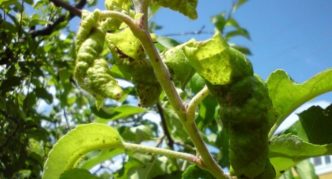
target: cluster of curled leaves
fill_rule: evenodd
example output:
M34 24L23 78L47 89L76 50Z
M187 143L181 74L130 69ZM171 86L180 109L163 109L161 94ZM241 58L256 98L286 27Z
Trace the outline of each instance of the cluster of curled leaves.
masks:
M278 177L292 167L296 166L312 167L309 163L300 161L311 157L332 154L332 137L331 132L332 105L324 109L317 107L312 107L300 115L300 120L284 132L275 135L275 131L288 115L305 102L317 96L332 90L332 69L320 73L301 84L295 83L283 70L274 71L266 81L254 74L252 66L243 53L236 49L231 47L218 31L209 39L204 41L193 40L174 46L162 46L160 54L169 71L176 86L184 89L188 83L198 78L202 80L218 103L220 108L218 117L222 125L222 136L218 135L217 143L222 138L222 152L220 163L225 167L230 168L230 174L241 178L273 178ZM115 19L103 18L100 11L89 12L84 11L76 42L77 57L74 75L80 87L95 97L98 109L102 107L105 98L120 100L125 96L124 91L116 79L122 79L130 81L134 84L141 106L148 107L156 104L161 97L162 89L154 74L154 71L140 42L127 25ZM108 149L107 159L125 152L124 141L116 130L106 124L92 123L78 126L63 137L55 144L44 166L43 178L56 178L70 176L70 169L75 168L91 169L94 165L89 162L80 160L89 152L100 149ZM152 0L152 6L162 6L170 8L192 18L197 18L196 7L198 1L192 0L182 1L178 0L168 1ZM106 2L106 7L110 10L115 10L126 14L134 18L141 15L131 11L131 1L112 0ZM200 173L190 166L181 177L190 178ZM102 54L106 50L112 54L112 61L107 61ZM82 172L79 174L93 177L88 173ZM155 36L156 43L162 45ZM308 174L299 172L299 176ZM292 177L290 172L286 177ZM207 175L202 177L208 178L211 176Z

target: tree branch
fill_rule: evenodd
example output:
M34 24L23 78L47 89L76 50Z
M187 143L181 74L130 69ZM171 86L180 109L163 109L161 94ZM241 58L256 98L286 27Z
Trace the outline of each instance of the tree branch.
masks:
M113 11L105 11L101 13L101 18L109 18L107 17L115 18L122 21L128 25L135 36L140 40L143 47L146 53L149 58L154 71L156 77L166 94L168 98L170 103L173 107L180 119L183 125L202 158L202 165L199 166L208 171L212 174L218 179L229 178L229 176L225 175L221 168L213 158L209 152L199 133L199 132L194 120L188 120L187 115L187 110L181 98L176 90L175 85L171 79L169 71L158 52L148 31L148 29L143 28L140 26L141 22L133 20L131 17L119 12ZM142 12L146 12L145 10Z
M146 146L136 144L128 143L123 143L124 146L127 151L137 152L142 153L148 153L160 155L164 155L168 157L177 158L181 159L194 163L200 167L205 168L200 158L199 158L194 155L186 153L180 152L178 152L171 150L161 148Z
M160 102L157 103L157 107L161 120L161 125L165 135L167 139L167 144L172 150L174 147L174 142L167 127L167 125L163 110L162 106L161 106Z
M87 0L81 0L74 6L72 6L69 4L60 0L51 0L49 1L53 2L56 6L61 7L69 11L69 15L68 20L69 22L73 17L77 16L81 16L81 10L85 5L87 2ZM51 34L56 28L59 24L63 22L67 19L67 15L65 14L60 16L52 23L48 25L44 28L36 30L32 30L29 32L30 34L33 38L39 36L45 36Z
M193 97L188 105L187 110L187 120L192 121L194 120L195 116L195 111L199 103L203 102L201 101L203 100L208 96L209 92L208 88L206 87L208 86L204 86L204 88L200 91Z

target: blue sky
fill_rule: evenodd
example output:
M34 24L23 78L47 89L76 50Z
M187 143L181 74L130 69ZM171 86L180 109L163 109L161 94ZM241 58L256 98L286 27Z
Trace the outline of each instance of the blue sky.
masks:
M235 17L241 25L247 29L251 35L251 41L241 38L234 39L235 43L244 45L252 49L253 55L249 57L253 64L256 73L266 79L271 72L278 68L281 68L288 72L295 81L301 82L321 71L332 67L332 1L326 0L270 0L258 1L251 0L244 5L236 12ZM203 26L205 26L205 31L209 31L213 32L214 27L211 22L211 17L221 12L228 11L231 7L232 0L199 0L198 9L199 18L194 21L190 20L178 13L165 9L161 9L153 19L164 28L156 33L158 34L179 33L199 30ZM206 39L210 35L195 35L197 36L174 37L184 41L193 37L197 39ZM332 101L332 94L328 94L318 98Z

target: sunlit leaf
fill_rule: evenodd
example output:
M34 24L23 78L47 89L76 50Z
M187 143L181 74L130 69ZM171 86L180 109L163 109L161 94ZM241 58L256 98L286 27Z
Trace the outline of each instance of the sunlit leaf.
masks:
M109 149L103 150L100 152L95 156L86 160L87 161L81 161L79 167L81 168L90 169L98 164L99 164L114 157L115 156L125 152L123 148L117 148L115 149Z
M87 153L94 150L100 149L123 148L122 141L121 137L116 130L111 127L104 124L93 123L89 124L85 124L79 125L74 129L69 132L64 136L58 140L58 141L50 152L44 166L43 179L58 179L63 172L74 167L82 156Z
M218 31L211 39L204 41L200 42L192 40L183 45L184 50L185 54L190 61L190 65L192 65L197 72L205 79L214 85L224 85L228 84L234 80L234 79L238 79L243 77L248 76L253 74L253 70L250 63L243 54L234 49L230 48L225 40L221 36Z
M270 141L269 150L269 155L271 162L275 169L277 174L293 166L301 160L316 156L324 155L328 155L332 154L332 144L319 145L310 143L307 142L294 135L289 134L285 134L280 136L275 137Z
M332 69L328 69L316 75L310 79L302 83L297 83L292 80L287 74L287 73L281 70L277 70L270 75L267 81L267 85L272 102L277 115L276 125L278 125L293 111L301 105L307 101L315 97L327 92L332 91Z

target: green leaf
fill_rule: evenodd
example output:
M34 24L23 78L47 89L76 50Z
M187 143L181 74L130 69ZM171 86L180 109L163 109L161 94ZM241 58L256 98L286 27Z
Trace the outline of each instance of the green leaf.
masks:
M89 169L90 169L98 164L102 163L102 162L110 159L124 152L123 148L117 148L115 149L111 149L103 150L100 152L95 156L88 159L84 161L80 162L80 168Z
M277 174L293 166L301 160L316 156L324 155L328 155L332 154L332 144L318 145L309 143L294 135L288 134L284 134L273 138L270 142L269 150L269 154L270 160L275 169Z
M168 67L171 74L172 78L175 82L179 82L181 87L184 88L187 82L188 82L195 72L193 68L189 65L189 60L186 56L183 50L183 46L179 46L175 47L168 50L163 53L162 55L165 62Z
M125 56L124 55L136 60L144 60L144 51L141 45L141 43L135 36L130 29L128 27L116 33L107 33L106 36L106 40L107 44L111 50L112 50L118 49L122 54L119 55Z
M155 177L158 178L158 176L169 173L171 173L174 171L179 170L172 161L168 158L164 156L153 156L144 154L134 153L133 154L129 154L129 158L127 162L125 164L123 169L120 173L119 171L119 176L114 177L120 179L137 179L135 178L142 179L151 179Z
M250 40L250 36L248 31L246 29L242 28L239 28L237 29L226 33L225 38L227 41L232 38L237 36L241 36L247 38L249 40Z
M143 141L152 140L154 137L152 127L153 126L149 125L145 124L145 125L134 126L128 127L123 126L118 129L119 132L125 141L133 142L135 143L139 143Z
M237 50L246 55L252 55L252 53L250 49L244 46L232 44L230 44L231 47Z
M267 81L267 85L269 92L270 97L273 103L274 108L276 112L277 117L276 122L276 127L280 125L285 118L293 111L301 105L313 98L327 92L332 91L332 68L322 72L316 75L303 83L295 83L287 74L287 73L281 70L277 70L270 75Z
M236 12L238 8L247 2L247 0L237 0L235 4L233 6L232 11L234 14L235 10Z
M204 87L205 83L205 81L199 74L195 73L192 77L190 81L189 80L189 85L193 93L197 93L198 92Z
M186 16L187 16L192 19L196 19L197 17L197 10L196 12L197 4L197 0L152 0L152 2L156 4L161 6L166 7L179 12Z
M98 110L95 106L92 106L91 109L95 115L102 118L103 119L112 120L116 120L124 118L126 118L133 115L142 113L148 111L144 108L134 106L126 105L121 105L123 106L113 107L103 107Z
M35 91L36 95L41 98L45 100L48 104L51 104L53 102L53 98L52 94L51 94L44 88L36 88Z
M215 177L209 173L209 172L202 169L201 169L195 165L190 165L183 173L182 175L182 179L214 179Z
M162 45L167 49L174 47L180 44L179 42L171 38L163 36L157 36L157 42L161 44Z
M104 124L93 123L89 124L85 124L79 125L64 136L58 140L58 141L50 152L46 161L44 167L43 179L58 179L63 172L70 169L74 167L82 156L87 153L94 150L100 149L123 148L122 140L120 136L116 130L111 127Z
M298 121L288 129L285 133L291 133L299 137L305 141L308 142L315 144L327 144L332 143L332 132L331 134L332 126L332 104L325 109L323 109L319 106L313 106L299 114L299 121Z
M66 171L62 174L61 175L59 179L80 179L78 178L84 179L82 178L87 179L97 179L99 178L93 175L88 171L84 169L80 169L76 168L75 169L71 169Z
M225 17L225 14L223 13L216 15L212 17L212 21L215 26L220 32L224 32L224 29L227 21Z
M210 39L206 41L199 42L192 40L186 43L183 48L185 54L190 61L190 63L199 74L213 85L225 85L231 83L233 80L242 78L253 74L253 70L251 64L242 53L232 48L230 48L226 41L222 38L219 32L216 32L214 36Z

